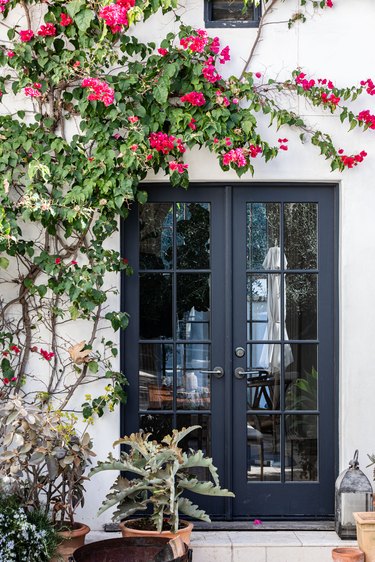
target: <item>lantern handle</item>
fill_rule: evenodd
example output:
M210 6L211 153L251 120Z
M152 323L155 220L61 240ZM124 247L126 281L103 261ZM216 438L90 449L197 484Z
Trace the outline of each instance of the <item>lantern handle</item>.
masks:
M352 468L356 469L359 467L359 463L358 459L359 455L359 451L357 449L354 454L354 458L349 462L349 467Z

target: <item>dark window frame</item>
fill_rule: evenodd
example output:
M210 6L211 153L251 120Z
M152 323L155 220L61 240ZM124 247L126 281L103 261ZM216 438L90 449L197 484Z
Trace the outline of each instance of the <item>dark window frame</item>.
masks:
M254 20L212 20L212 0L204 0L204 19L206 28L254 28L259 27L259 23L261 15L261 6L254 7Z

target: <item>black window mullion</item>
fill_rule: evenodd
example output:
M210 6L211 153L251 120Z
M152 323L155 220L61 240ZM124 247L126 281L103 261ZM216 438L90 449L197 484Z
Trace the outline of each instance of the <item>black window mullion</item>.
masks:
M173 406L172 427L177 427L177 418L176 414L177 404L177 346L176 342L177 338L177 272L176 274L177 266L177 237L176 233L177 229L177 212L176 203L173 203L173 229L172 246L173 250L172 253L173 257L172 272L172 310L173 318L172 322L173 336Z

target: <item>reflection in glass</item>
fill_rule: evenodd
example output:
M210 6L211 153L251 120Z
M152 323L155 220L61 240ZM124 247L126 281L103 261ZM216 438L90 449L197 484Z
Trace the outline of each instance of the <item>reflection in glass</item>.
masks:
M276 333L276 329L280 325L275 323L279 321L281 313L281 304L279 294L272 295L269 291L271 284L270 275L248 275L247 284L247 310L248 340L257 340L280 339L280 335L273 337ZM272 281L281 279L279 274L272 274ZM272 317L269 315L270 307L272 303Z
M177 219L176 226L177 252L177 269L208 269L210 266L210 203L194 203L176 203L176 210Z
M254 6L249 4L244 10L244 5L243 0L211 0L212 4L212 21L231 21L229 20L241 21L254 20Z
M317 399L318 393L317 353L317 345L311 344L292 344L292 349L294 361L287 367L285 375L285 408L288 410L316 410L318 405Z
M285 274L286 292L286 322L287 330L290 339L300 340L307 339L317 339L317 274Z
M247 408L254 410L262 409L277 410L280 408L280 371L270 372L268 358L270 345L274 346L274 352L279 358L281 351L281 345L277 344L254 344L248 346L248 352L247 356L248 360L247 369L251 374L247 375Z
M199 274L177 274L177 326L179 339L188 339L197 340L208 339L209 330L210 306L210 275L205 273Z
M316 415L292 414L285 416L285 445L286 449L285 470L285 479L288 481L318 481L317 431L318 419Z
M190 449L197 450L199 449L203 451L204 455L210 457L212 456L211 441L211 416L206 414L177 414L177 429L181 430L184 427L198 425L202 427L190 433L179 443L185 452ZM191 469L191 473L200 479L211 480L209 472L206 468L200 467Z
M172 337L172 283L171 274L159 273L151 274L141 273L140 278L139 289L140 293L139 297L140 309L140 339L160 339Z
M284 203L284 245L287 262L288 269L317 269L317 230L318 208L316 203Z
M280 481L281 477L280 446L280 415L254 415L252 414L247 416L247 479L250 481Z
M209 356L210 350L210 346L205 344L181 344L177 346L177 409L210 409L211 390L210 389L210 376L200 371L210 369L210 361Z
M280 245L280 204L276 203L247 203L247 265L248 269L272 269L264 264L267 255L270 248Z
M159 410L172 409L173 405L173 346L169 344L139 344L139 408L142 410L151 410L155 409Z
M140 253L139 257L140 263L140 269L170 269L172 265L173 216L173 203L146 203L139 207L139 223Z
M171 434L173 427L173 422L172 415L158 414L144 414L139 416L139 426L144 432L152 434L152 439L160 441L167 435Z

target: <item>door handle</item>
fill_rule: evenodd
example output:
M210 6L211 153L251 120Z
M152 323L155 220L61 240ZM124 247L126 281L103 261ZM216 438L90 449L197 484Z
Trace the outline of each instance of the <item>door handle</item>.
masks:
M253 372L255 371L246 371L241 367L237 367L234 372L235 379L236 378L240 380L244 379L246 375L255 373Z
M223 377L224 375L224 370L223 368L218 366L219 367L214 367L214 369L212 370L201 370L200 373L205 374L213 375L217 378L219 379Z

